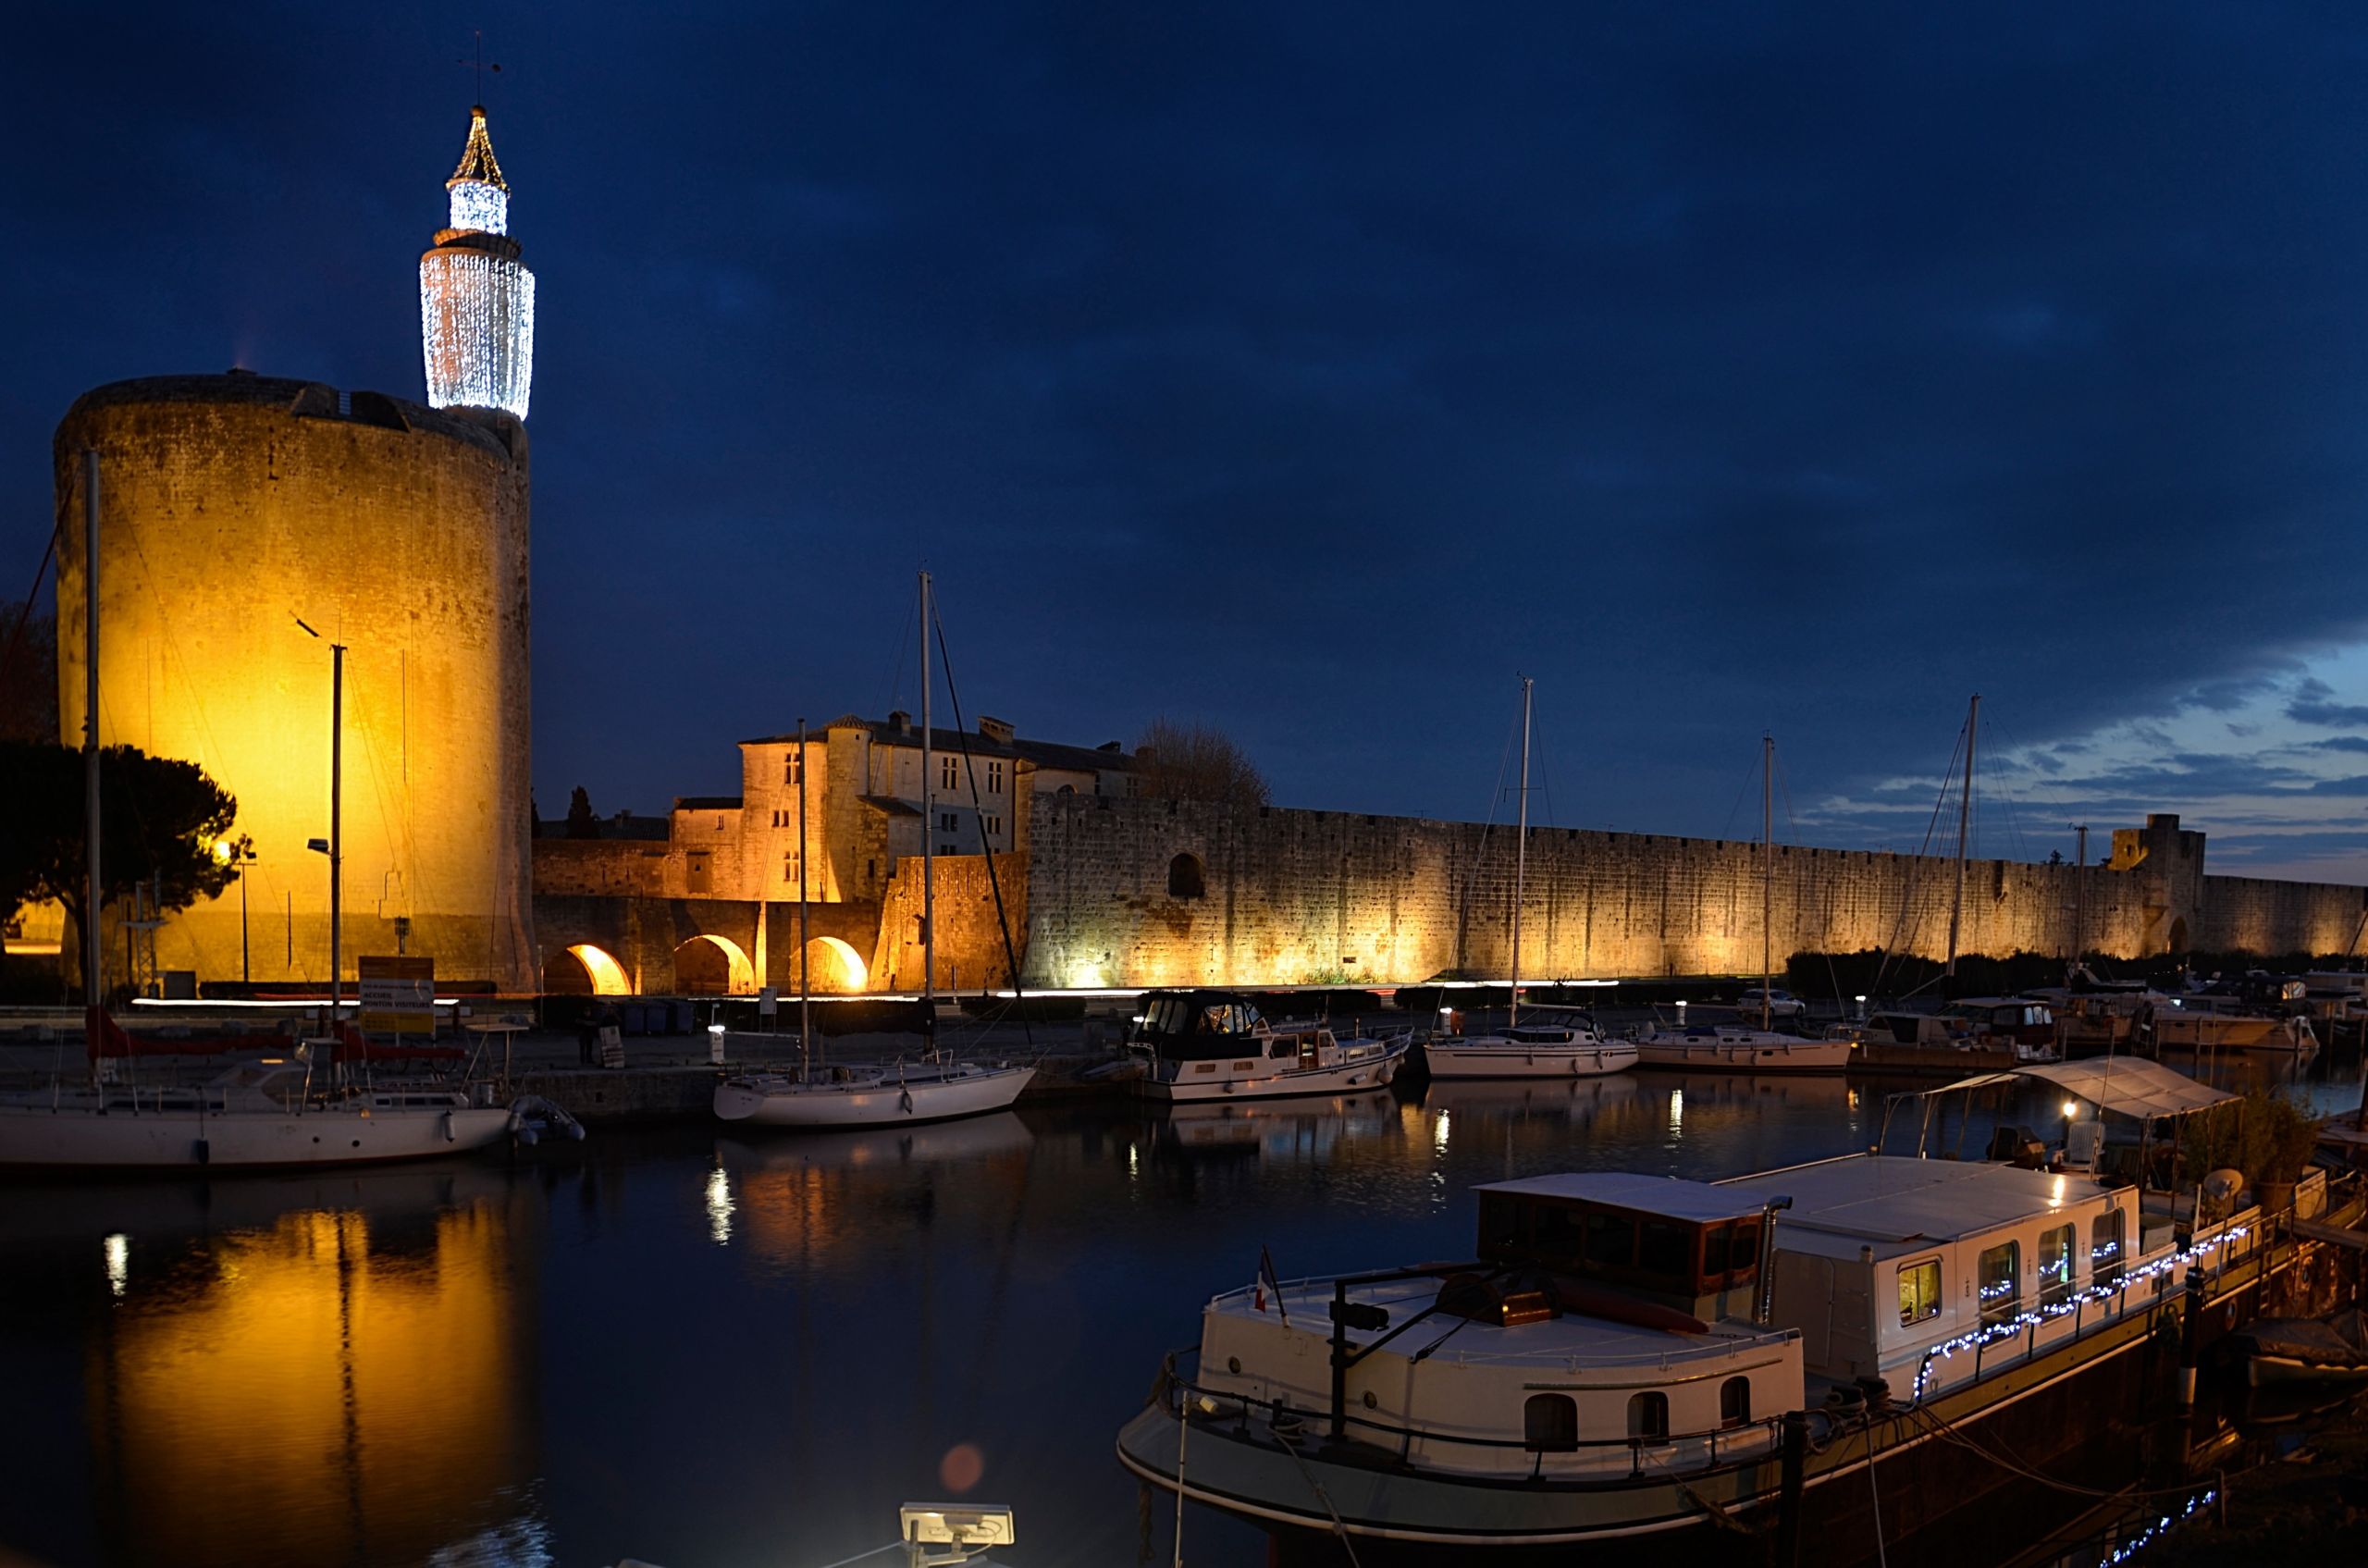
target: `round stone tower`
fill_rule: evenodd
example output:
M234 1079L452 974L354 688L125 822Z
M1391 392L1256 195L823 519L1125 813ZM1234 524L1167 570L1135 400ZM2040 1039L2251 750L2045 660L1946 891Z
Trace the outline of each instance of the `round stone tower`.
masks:
M127 381L94 389L75 402L56 433L61 739L80 745L84 694L83 451L100 454L100 739L198 763L239 800L238 823L256 851L240 887L174 918L155 936L157 968L197 970L202 979L324 984L328 977L327 863L306 844L329 833L332 641L346 646L343 732L344 969L363 954L433 955L439 982L477 978L525 988L536 975L529 900L528 450L524 426L508 413L432 409L386 396L236 372ZM110 937L110 972L123 948Z

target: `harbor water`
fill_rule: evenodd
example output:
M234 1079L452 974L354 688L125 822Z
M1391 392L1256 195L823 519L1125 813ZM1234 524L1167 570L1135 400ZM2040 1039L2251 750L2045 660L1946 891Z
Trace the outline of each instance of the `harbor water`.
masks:
M1141 1405L1165 1352L1193 1342L1203 1300L1253 1280L1264 1248L1283 1278L1467 1254L1478 1182L1556 1170L1613 1167L1711 1179L1868 1147L1882 1125L1888 1083L1637 1072L1564 1084L1431 1084L1426 1091L1162 1113L1123 1106L1018 1114L876 1133L737 1139L701 1125L623 1133L524 1154L328 1175L0 1185L0 1363L9 1370L0 1436L0 1551L41 1563L584 1565L637 1557L672 1568L819 1568L894 1540L901 1501L989 1500L1016 1510L1018 1564L1115 1564L1174 1559L1175 1500L1145 1495L1111 1455L1115 1430ZM1182 1514L1187 1562L1261 1563L1268 1543L1248 1525L1195 1505ZM2319 1061L2298 1087L2329 1110L2359 1103L2356 1060ZM2036 1100L1975 1117L1966 1153L1978 1156L1991 1114L2034 1125L2048 1110Z

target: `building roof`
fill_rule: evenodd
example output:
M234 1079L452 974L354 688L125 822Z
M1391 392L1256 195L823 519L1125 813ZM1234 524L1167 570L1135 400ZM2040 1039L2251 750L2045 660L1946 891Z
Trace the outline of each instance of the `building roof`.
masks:
M1557 1174L1489 1184L1476 1188L1476 1191L1559 1198L1603 1204L1697 1223L1757 1216L1765 1208L1765 1199L1742 1188L1625 1172L1587 1172Z
M674 810L737 810L743 808L744 800L741 796L679 796L674 800Z
M934 750L959 755L966 750L974 758L1022 759L1041 767L1079 772L1138 771L1137 758L1123 750L1073 746L1018 737L1005 743L977 732L951 730L932 725L930 743ZM866 720L851 712L807 732L809 742L829 731L863 730L876 745L919 748L921 735L918 726L908 724L901 729L887 720ZM794 732L745 739L741 745L795 745L798 736Z
M920 809L912 803L891 796L866 795L857 797L862 803L891 816L920 816Z

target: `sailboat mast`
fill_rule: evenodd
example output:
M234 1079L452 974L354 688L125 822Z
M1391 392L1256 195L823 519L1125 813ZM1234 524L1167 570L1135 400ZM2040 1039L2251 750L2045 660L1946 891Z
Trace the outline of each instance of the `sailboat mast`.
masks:
M2075 824L2077 835L2075 865L2074 933L2071 956L2066 971L2066 985L2070 985L2073 973L2082 959L2085 939L2086 850L2088 825Z
M86 880L82 926L86 1036L94 1082L104 1045L100 1023L104 1006L102 961L99 926L101 907L101 786L99 733L99 454L94 448L84 452L85 523L85 611L83 655L86 668L83 753L86 846Z
M1761 1031L1766 1031L1771 1028L1772 1009L1770 988L1772 981L1772 894L1773 873L1772 807L1772 772L1774 754L1773 733L1763 733L1763 956Z
M807 861L808 844L807 722L799 719L797 747L798 810L797 819L798 848L797 852L799 904L798 937L799 943L800 1038L802 1076L811 1075L810 985L808 973L809 905Z
M1955 870L1955 880L1949 928L1945 974L1955 977L1964 898L1970 812L1970 794L1973 784L1980 694L1971 696L1967 723Z
M1511 927L1511 969L1509 1000L1508 1029L1517 1024L1521 958L1521 916L1525 889L1526 836L1529 785L1532 700L1534 681L1525 675L1521 678L1523 703L1518 813L1516 883Z
M924 914L922 920L924 969L923 997L929 1041L934 1045L933 834L934 831L931 731L931 576L925 570L919 574L920 668L921 690L921 780Z
M333 642L331 818L329 842L330 989L329 1034L337 1039L341 1007L341 908L342 690L345 645Z

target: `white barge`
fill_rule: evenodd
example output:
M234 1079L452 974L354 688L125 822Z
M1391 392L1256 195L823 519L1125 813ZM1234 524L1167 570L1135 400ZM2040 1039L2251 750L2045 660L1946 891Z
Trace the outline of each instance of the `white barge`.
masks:
M1963 1443L1997 1443L2026 1465L2046 1464L2134 1415L2161 1333L2177 1327L2192 1277L2201 1311L2251 1287L2265 1255L2262 1215L2249 1206L2198 1225L2171 1199L2072 1171L1863 1154L1717 1184L1609 1172L1548 1176L1480 1187L1477 1255L1472 1261L1233 1290L1206 1303L1197 1349L1174 1356L1150 1404L1119 1433L1118 1457L1147 1482L1269 1525L1410 1542L1520 1545L1602 1541L1725 1525L1817 1527L1821 1559L1846 1562L1934 1523L2010 1477L1967 1457ZM2183 1109L2227 1097L2157 1068Z

